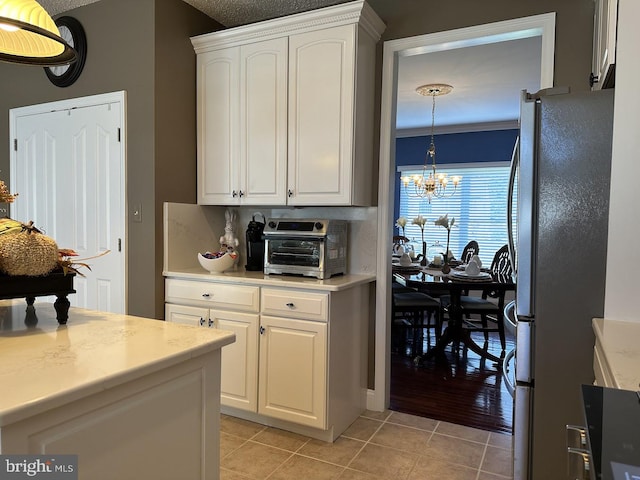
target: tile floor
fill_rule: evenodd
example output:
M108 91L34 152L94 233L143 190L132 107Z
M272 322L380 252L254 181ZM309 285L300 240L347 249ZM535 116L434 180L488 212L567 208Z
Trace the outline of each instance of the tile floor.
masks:
M398 480L499 480L512 479L511 466L511 436L472 428L396 412L365 412L333 444L315 440L303 436L224 415L221 418L221 480L295 480L377 480L381 479Z

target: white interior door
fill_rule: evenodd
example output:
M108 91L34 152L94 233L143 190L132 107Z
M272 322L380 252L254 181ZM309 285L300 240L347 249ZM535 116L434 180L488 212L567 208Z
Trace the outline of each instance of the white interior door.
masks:
M122 141L124 98L112 100L101 96L78 99L79 105L72 100L48 105L48 109L43 105L12 110L11 135L15 139L11 165L11 187L20 194L11 209L11 217L22 222L34 221L34 225L56 241L59 248L69 248L77 251L79 260L97 255L109 250L109 254L87 260L91 270L79 269L85 276L76 276L74 287L77 293L68 297L73 306L125 314L126 308L124 236L125 232L124 169Z

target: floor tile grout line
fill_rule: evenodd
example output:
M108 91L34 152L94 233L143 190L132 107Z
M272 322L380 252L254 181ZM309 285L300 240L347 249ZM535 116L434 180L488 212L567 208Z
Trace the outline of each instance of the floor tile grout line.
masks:
M487 449L488 445L486 444L485 443L482 456L478 467L476 476L476 480L478 480L480 479L481 469L483 464L486 457Z
M378 432L381 429L385 422L383 420L378 427L372 435L365 441L364 442L362 446L349 462L346 464L345 469L350 467L350 466L353 462L360 454L366 447L369 443L369 442Z

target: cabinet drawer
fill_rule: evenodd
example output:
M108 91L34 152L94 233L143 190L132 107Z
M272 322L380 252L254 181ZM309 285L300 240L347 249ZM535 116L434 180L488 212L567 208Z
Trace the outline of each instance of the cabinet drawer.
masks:
M165 284L166 290L166 302L187 304L197 306L211 307L254 312L258 312L259 306L259 287L255 286L234 285L208 282L203 282L175 279L167 279Z
M292 290L262 288L262 313L271 315L320 321L327 321L328 317L328 312L329 294L325 293L315 293L303 292Z
M182 305L168 304L165 304L165 321L169 322L186 324L196 326L210 327L214 326L210 322L209 313L209 309L202 307L195 307Z

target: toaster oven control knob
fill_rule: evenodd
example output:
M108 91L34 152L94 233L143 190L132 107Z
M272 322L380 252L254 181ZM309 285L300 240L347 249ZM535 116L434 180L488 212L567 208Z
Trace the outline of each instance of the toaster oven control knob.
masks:
M274 221L270 221L268 225L269 225L270 228L276 228L276 223Z
M321 230L323 228L323 224L320 222L316 222L314 226L317 230Z

